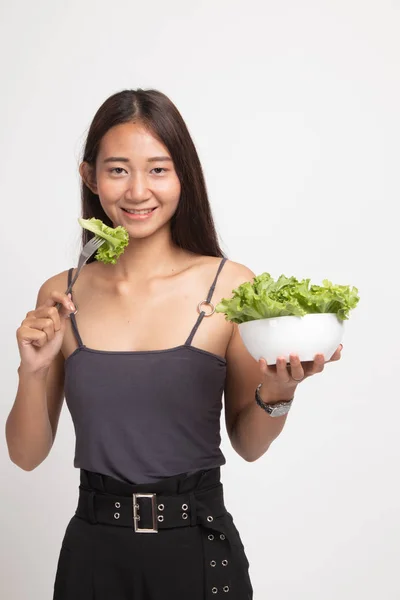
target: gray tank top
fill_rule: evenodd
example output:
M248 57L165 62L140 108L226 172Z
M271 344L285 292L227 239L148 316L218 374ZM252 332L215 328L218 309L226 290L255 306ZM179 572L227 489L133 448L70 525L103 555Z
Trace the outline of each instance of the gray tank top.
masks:
M78 330L75 316L71 315L71 323L79 347L65 360L65 398L74 424L76 439L74 466L132 483L145 483L182 473L190 473L223 465L226 461L220 449L220 421L226 372L226 360L218 355L192 346L192 340L206 312L202 310L185 344L163 350L137 351L104 351L88 348L83 343ZM227 259L223 257L207 297L207 302L211 301L219 274ZM72 273L70 269L68 279L70 283Z

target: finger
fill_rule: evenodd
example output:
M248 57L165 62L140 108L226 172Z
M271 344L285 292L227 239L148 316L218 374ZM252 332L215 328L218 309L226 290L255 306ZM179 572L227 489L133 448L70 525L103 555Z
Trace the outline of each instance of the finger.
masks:
M55 335L54 323L52 319L48 318L31 318L24 321L23 326L33 330L37 330L42 331L46 334L47 340L48 341L52 340Z
M260 370L263 376L268 376L268 369L267 362L264 358L260 358L258 362L259 364Z
M41 319L36 319L33 324L32 328L42 330L46 334L48 342L49 341L53 339L54 339L55 334L54 323L52 319L50 318L43 318Z
M44 306L38 308L27 320L31 324L31 319L47 319L47 318L52 320L54 326L54 330L56 331L60 330L61 326L61 321L59 312L55 306L50 307Z
M296 380L300 380L304 378L305 374L302 363L301 362L298 355L296 354L291 354L289 355L290 363L290 373L292 378Z
M18 341L22 344L30 344L34 345L38 347L43 347L47 343L48 339L46 333L42 330L30 328L31 327L21 326L17 331L17 337Z
M325 359L323 354L316 354L314 358L313 366L312 368L311 375L319 373L323 371L325 366Z
M267 377L271 377L276 376L276 365L268 365L268 363L265 358L260 358L259 363L263 374Z
M48 307L54 306L59 302L63 308L62 312L62 316L66 317L70 315L71 312L75 312L76 310L75 306L70 297L63 293L55 291L53 291L50 296L46 301L44 305Z
M286 383L290 381L290 374L288 370L287 365L286 358L284 357L278 357L276 363L276 372L278 376L278 377L281 381Z
M341 352L343 347L343 344L340 344L328 362L340 360L341 356Z

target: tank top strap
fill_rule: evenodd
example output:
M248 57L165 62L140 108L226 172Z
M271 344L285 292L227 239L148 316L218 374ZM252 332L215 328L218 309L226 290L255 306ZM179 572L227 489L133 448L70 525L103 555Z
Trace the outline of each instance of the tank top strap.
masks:
M200 310L201 306L205 304L211 304L211 300L216 286L219 275L227 259L225 256L221 261L218 268L216 275L212 284L210 288L206 299L199 303L198 308L199 316L188 338L185 343L185 345L191 345L194 337L203 319L206 314L204 310ZM212 305L213 311L206 316L211 316L214 311L214 306Z
M75 314L71 314L70 317L73 332L77 341L79 347L83 347L83 343L80 335L78 329ZM70 285L72 280L73 268L70 268L68 272L68 288ZM73 299L72 290L71 292L71 297L73 301Z

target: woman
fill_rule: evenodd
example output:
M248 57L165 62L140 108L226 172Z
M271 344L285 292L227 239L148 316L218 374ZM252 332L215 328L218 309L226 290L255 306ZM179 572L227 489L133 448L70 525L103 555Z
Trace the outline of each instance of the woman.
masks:
M27 315L17 333L21 361L18 392L7 422L6 435L11 460L25 470L32 470L46 458L54 442L64 395L73 419L76 433L75 467L81 469L77 513L70 519L61 547L54 589L54 600L162 599L202 600L221 595L237 600L253 598L247 560L240 536L224 504L220 472L225 460L220 448L221 395L224 390L226 428L234 449L248 462L262 457L284 426L298 382L324 369L324 356L317 355L313 363L301 363L296 355L290 357L290 366L280 357L275 367L254 360L245 349L236 326L214 311L212 302L230 295L233 289L255 275L243 265L226 260L218 244L199 158L183 119L171 101L158 91L126 90L109 97L98 110L89 129L81 169L83 218L97 217L110 226L124 225L131 241L115 266L92 261L82 271L69 298L64 293L74 269L56 275L41 285L36 308ZM270 413L278 403L284 403L279 417ZM340 347L330 360L340 359ZM83 232L84 244L90 234Z

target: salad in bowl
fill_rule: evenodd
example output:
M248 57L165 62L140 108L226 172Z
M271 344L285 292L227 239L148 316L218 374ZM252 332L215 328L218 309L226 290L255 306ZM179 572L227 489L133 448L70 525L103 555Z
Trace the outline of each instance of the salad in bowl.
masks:
M344 334L344 323L349 317L350 310L355 308L359 300L358 289L347 285L335 285L326 279L322 281L322 286L311 284L309 279L298 280L294 277L287 277L282 274L276 281L268 272L254 277L253 282L246 282L232 291L232 298L222 299L216 307L216 312L224 313L227 320L237 323L244 343L250 354L257 360L264 358L269 366L275 364L278 357L285 357L288 364L290 353L299 354L300 361L313 361L315 354L322 353L328 361L341 342Z

